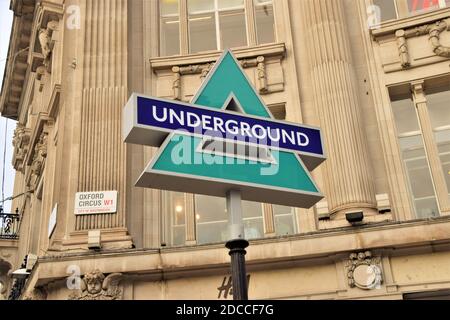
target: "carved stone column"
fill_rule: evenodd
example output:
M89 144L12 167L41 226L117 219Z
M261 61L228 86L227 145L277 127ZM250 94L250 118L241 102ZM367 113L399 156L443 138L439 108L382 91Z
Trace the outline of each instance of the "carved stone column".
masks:
M325 183L325 191L331 213L340 216L349 211L363 210L365 214L376 214L376 199L367 156L368 152L361 116L361 107L358 101L356 79L350 48L349 32L345 24L344 7L344 1L328 0L303 0L301 14L307 30L308 43L304 44L308 47L311 67L312 85L314 91L316 107L318 111L326 145L328 159L324 165Z

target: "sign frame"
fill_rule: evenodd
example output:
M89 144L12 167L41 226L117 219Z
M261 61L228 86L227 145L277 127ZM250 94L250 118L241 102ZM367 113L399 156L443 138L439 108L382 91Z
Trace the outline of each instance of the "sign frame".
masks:
M111 190L109 191L100 191L82 192L78 192L75 194L74 207L74 212L75 216L95 215L106 214L113 214L117 213L118 203L118 191L116 190ZM95 211L95 209L90 209L93 211L89 212L80 212L80 210L83 210L78 204L79 201L84 201L79 199L79 195L84 195L91 194L103 194L107 196L111 196L107 199L113 199L113 204L109 207L110 209L106 211ZM111 208L114 207L114 209Z

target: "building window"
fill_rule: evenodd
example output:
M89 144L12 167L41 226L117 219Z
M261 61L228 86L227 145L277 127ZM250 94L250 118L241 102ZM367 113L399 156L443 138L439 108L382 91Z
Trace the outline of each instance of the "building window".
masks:
M221 50L221 49L247 46L246 21L244 7L244 0L218 1L220 0L188 0L190 53L194 53L211 50Z
M255 0L255 18L256 22L257 36L258 44L272 43L275 42L275 27L274 14L272 0L266 1L268 0Z
M277 205L273 205L273 210L275 222L275 231L277 236L283 236L292 235L297 233L295 214L295 209L291 207L281 206Z
M180 54L180 33L179 4L177 0L161 0L160 3L160 52L162 56L167 56L176 55Z
M186 239L195 239L198 245L219 243L223 243L229 240L229 215L227 211L225 198L214 197L201 195L190 195L174 192L162 192L163 207L162 226L162 233L161 237L163 246L182 246L186 244ZM265 218L272 217L275 223L275 232L277 236L284 236L298 234L297 222L295 216L295 208L275 205L272 206L254 202L242 201L243 218L245 235L247 240L261 239L266 237L265 230ZM191 236L187 234L188 230L195 230ZM193 197L193 201L186 201L189 197ZM188 203L193 203L193 207L191 210ZM274 236L271 232L266 236ZM188 217L192 214L192 220Z
M274 13L272 0L160 0L160 18L161 22L160 35L160 55L165 56L212 51L250 46L275 42L275 36ZM189 40L183 43L183 38Z
M227 236L228 216L226 210L226 202L225 198L220 198L198 195L195 198L195 208L197 236L197 243L202 244L223 242L227 241Z
M450 0L372 0L374 5L378 7L380 16L379 18L381 22L420 14L448 7L450 7Z
M197 237L197 244L203 244L225 242L229 240L228 222L229 222L225 198L221 198L199 195L195 196L195 206ZM256 239L264 237L264 229L262 205L259 203L244 201L242 203L243 216L245 231L245 235L248 240Z
M395 0L374 0L373 2L375 6L377 6L379 11L378 12L380 21L384 21L396 19L398 16L398 14Z
M414 205L417 218L439 217L439 212L450 212L450 110L448 102L450 98L450 86L447 81L445 85L437 83L424 83L415 86L413 93L407 88L391 90L391 102L396 124L399 143Z
M164 192L163 195L163 206L170 220L169 219L168 223L163 223L163 230L165 231L162 238L164 239L163 243L170 246L180 246L185 244L186 222L186 216L185 199L183 193L173 192ZM164 222L167 220L163 219ZM165 227L164 224L167 224Z
M399 142L404 164L407 174L417 218L424 218L438 216L438 208L437 201L433 185L432 178L427 159L422 135L411 95L396 97L392 102L392 106L396 122Z
M414 15L419 14L438 9L443 8L445 8L450 2L449 0L408 0L408 11L410 15Z
M450 191L450 84L444 84L444 85L436 87L427 91L427 102L432 128L438 148L439 155L448 191ZM449 194L450 199L450 193Z

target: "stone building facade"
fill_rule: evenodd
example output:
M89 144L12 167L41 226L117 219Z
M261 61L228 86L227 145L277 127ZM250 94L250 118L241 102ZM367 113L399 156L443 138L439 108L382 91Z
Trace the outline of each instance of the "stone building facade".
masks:
M138 188L134 184L156 149L124 144L121 137L122 109L132 92L189 102L224 49L231 48L267 106L277 118L323 128L328 161L311 173L326 197L310 210L247 202L243 204L247 237L251 240L247 255L250 299L418 299L450 297L450 0L117 0L11 0L15 16L0 103L1 116L16 120L13 164L16 172L13 207L20 214L18 239L0 239L0 275L2 295L23 299L232 299L228 252L223 245L228 231L224 199ZM117 213L94 215L74 215L75 193L92 191L118 191ZM99 229L101 249L89 249L89 238ZM363 212L364 220L350 224L347 213ZM25 279L12 279L11 272L23 268L29 273Z

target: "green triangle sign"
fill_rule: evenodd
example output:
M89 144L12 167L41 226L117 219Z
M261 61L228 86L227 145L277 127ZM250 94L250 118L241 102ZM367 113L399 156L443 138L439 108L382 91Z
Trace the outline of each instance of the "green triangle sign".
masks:
M136 183L137 186L183 192L225 197L229 190L240 190L243 200L253 201L305 208L310 208L324 197L320 192L298 154L292 151L275 150L269 147L267 159L253 159L212 151L206 151L204 138L196 135L166 131L166 137L159 150L147 168ZM212 69L204 83L192 101L193 105L219 110L225 110L231 108L249 116L273 120L273 116L253 87L236 59L230 51L226 51Z

